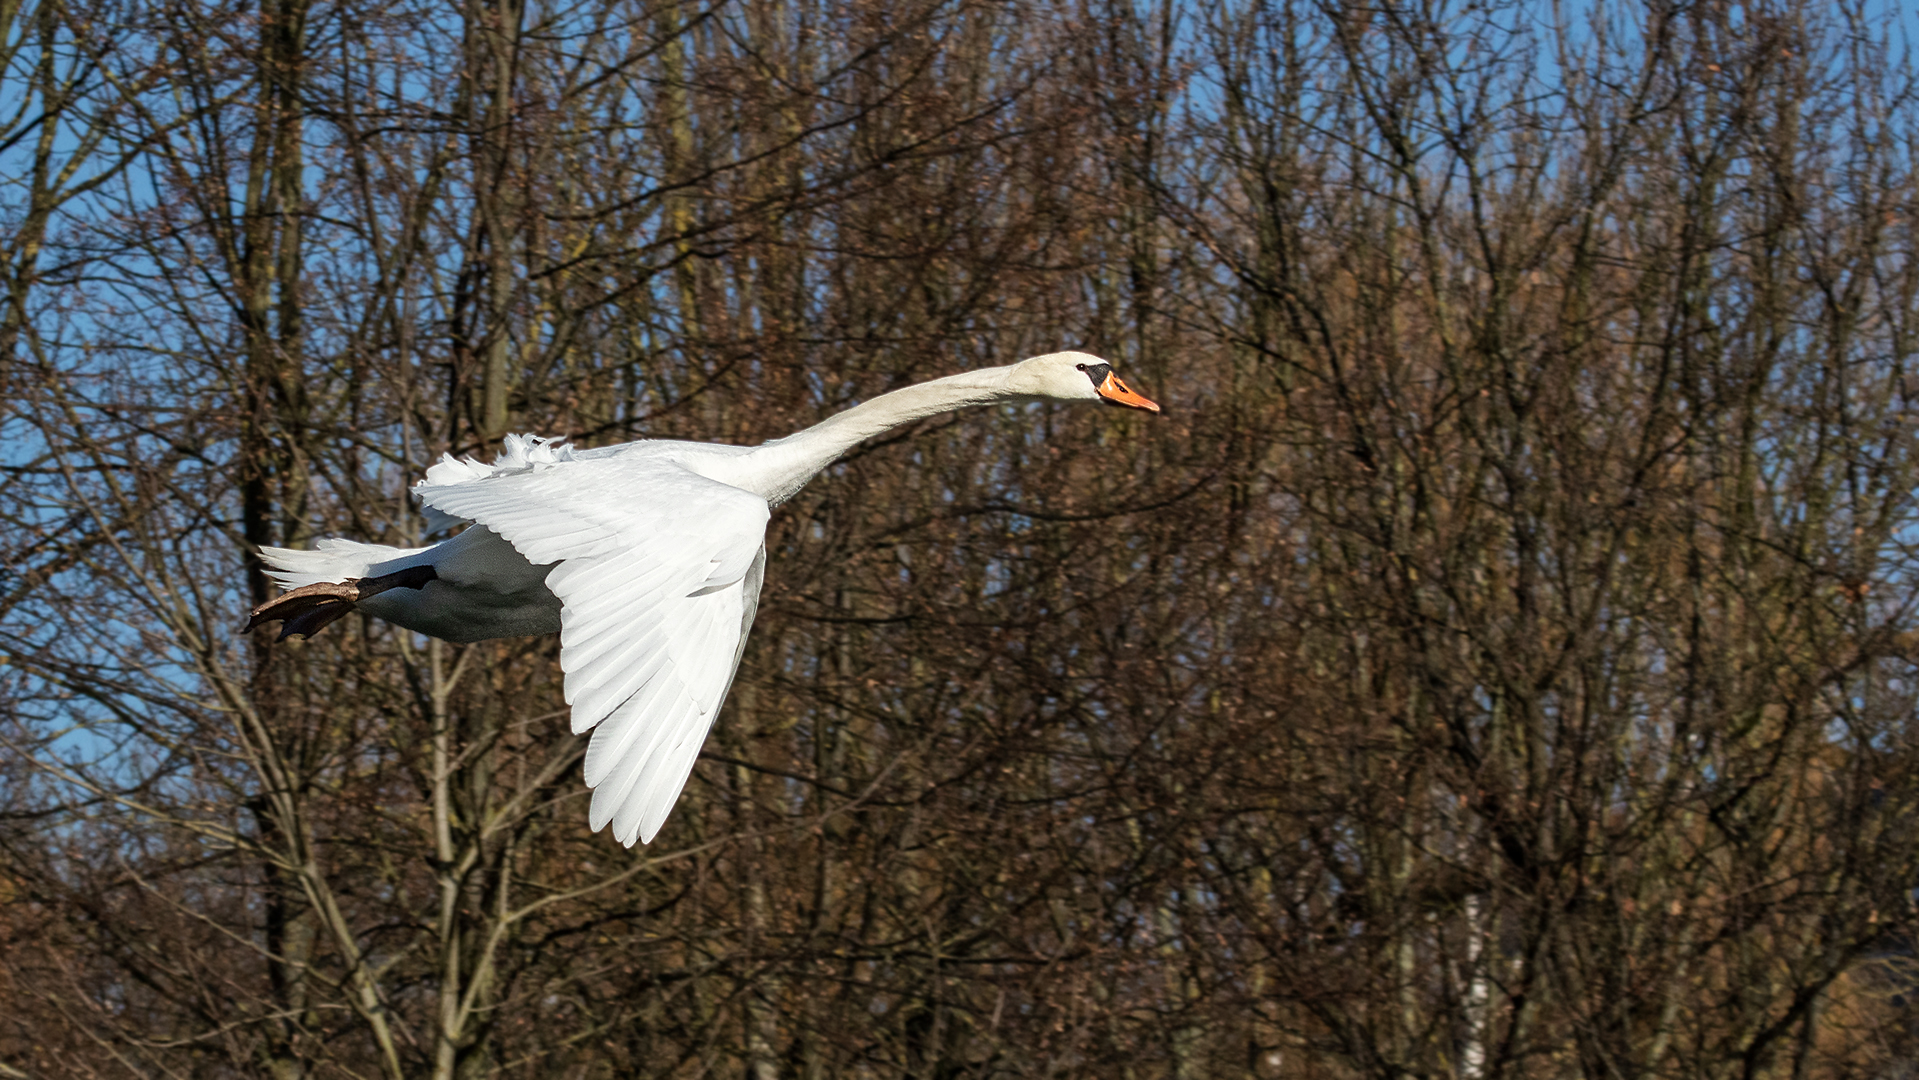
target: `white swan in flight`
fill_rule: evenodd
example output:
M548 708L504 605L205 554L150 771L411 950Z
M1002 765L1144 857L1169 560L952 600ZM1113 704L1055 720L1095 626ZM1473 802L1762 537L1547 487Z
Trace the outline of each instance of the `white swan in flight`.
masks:
M584 763L594 832L610 822L620 843L651 842L681 792L737 668L762 586L768 513L859 442L905 423L968 406L1040 400L1098 401L1158 412L1158 406L1126 386L1103 360L1083 352L1060 352L927 382L880 396L792 436L750 447L652 439L585 451L532 436L509 436L492 465L444 456L414 488L438 523L473 522L457 536L427 548L403 549L328 538L309 551L267 547L260 554L286 593L254 610L246 629L284 619L281 636L309 636L356 608L414 631L456 642L557 632L574 733L593 732Z

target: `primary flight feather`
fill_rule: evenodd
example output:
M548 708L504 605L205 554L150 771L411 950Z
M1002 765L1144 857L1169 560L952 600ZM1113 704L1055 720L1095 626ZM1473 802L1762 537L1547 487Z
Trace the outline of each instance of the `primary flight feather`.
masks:
M454 642L559 632L566 699L575 733L593 732L585 760L592 830L608 825L626 846L652 841L684 786L735 674L757 606L765 562L764 534L770 511L860 441L898 425L972 405L1039 400L1097 401L1158 412L1158 406L1125 386L1102 359L1083 352L1061 352L932 381L883 395L792 436L751 447L654 439L585 451L533 436L509 436L492 464L444 457L414 488L437 523L472 522L449 541L410 550L329 538L308 551L262 547L271 574L290 591L254 610L248 628L283 619L282 636L309 636L354 609Z

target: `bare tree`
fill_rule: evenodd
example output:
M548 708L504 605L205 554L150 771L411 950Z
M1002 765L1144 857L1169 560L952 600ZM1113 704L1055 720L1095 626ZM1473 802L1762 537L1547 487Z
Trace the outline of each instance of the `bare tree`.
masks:
M1892 1075L1912 1050L1907 954L1915 927L1912 334L1915 290L1912 73L1861 7L1355 6L1252 0L1120 5L822 2L207 3L6 9L7 374L6 605L0 609L0 1073L11 1076L1471 1077ZM637 853L589 833L553 645L540 638L453 646L359 619L308 643L239 637L240 613L271 589L250 551L334 534L407 545L424 537L405 487L441 451L485 453L502 432L761 441L906 382L1069 345L1113 356L1171 407L1162 419L1030 409L951 416L873 441L775 515L763 605L732 698L666 831Z

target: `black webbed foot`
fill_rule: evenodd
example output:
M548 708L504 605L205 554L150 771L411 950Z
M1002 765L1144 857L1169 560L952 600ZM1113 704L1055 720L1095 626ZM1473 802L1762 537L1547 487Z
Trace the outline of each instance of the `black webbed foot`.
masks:
M431 565L410 567L377 577L311 584L294 589L253 609L243 632L248 632L268 622L284 620L278 641L294 636L309 638L333 622L349 613L359 601L396 587L420 589L438 577Z

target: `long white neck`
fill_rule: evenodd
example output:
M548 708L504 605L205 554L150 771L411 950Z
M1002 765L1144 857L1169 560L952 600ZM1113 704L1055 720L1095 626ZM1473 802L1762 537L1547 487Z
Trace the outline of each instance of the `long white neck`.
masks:
M1008 366L970 371L885 393L793 435L768 442L729 463L727 481L765 497L775 506L799 491L814 476L864 440L909 422L970 406L1024 399L1028 396L1006 387Z

